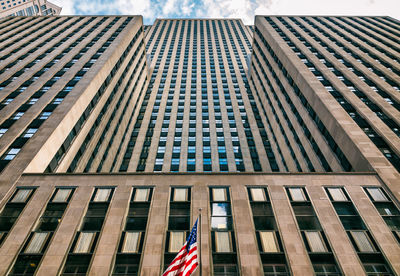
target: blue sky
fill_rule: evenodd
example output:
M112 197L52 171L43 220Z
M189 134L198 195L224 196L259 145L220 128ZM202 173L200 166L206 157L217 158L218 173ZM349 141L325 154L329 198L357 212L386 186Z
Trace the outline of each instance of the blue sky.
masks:
M49 0L63 7L62 15L117 15L121 14L130 15L143 15L144 20L144 24L152 24L156 18L241 18L247 24L253 24L254 19L254 15L368 15L388 15L400 20L400 0L288 0L162 0L158 1L152 0Z

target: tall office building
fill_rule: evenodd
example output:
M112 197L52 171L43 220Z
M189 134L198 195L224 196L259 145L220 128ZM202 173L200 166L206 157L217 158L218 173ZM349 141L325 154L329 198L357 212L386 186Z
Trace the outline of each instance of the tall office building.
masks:
M59 15L62 8L46 0L2 0L0 3L0 17L13 16L26 16Z
M0 136L0 275L160 275L179 251L201 209L201 266L204 275L399 275L400 270L399 82L399 54L400 22L388 17L290 17L256 16L255 26L247 26L237 19L157 19L152 26L142 26L141 16L121 16L8 18L0 21Z

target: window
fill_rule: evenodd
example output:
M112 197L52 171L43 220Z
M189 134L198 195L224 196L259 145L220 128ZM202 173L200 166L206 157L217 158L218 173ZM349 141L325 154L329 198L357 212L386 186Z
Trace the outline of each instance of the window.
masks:
M59 190L58 188L52 200L52 202L59 203L63 203L67 202L72 191L72 189L68 189L60 188Z
M51 112L42 112L39 117L39 120L44 120L48 119L51 114Z
M212 188L212 193L213 201L227 201L228 199L227 200L226 188Z
M24 252L25 253L34 254L41 253L49 234L48 232L34 232L32 236L30 241Z
M96 191L93 201L96 202L104 202L108 201L112 190L111 188L97 188Z
M357 247L359 252L374 252L376 251L369 238L366 232L362 231L350 231L351 235Z
M141 232L125 232L125 235L123 244L122 249L122 253L138 253L139 251L140 240Z
M366 189L368 192L373 201L379 201L384 202L389 201L389 200L381 189L382 188L375 187L373 188L366 188Z
M215 234L215 252L232 252L232 246L230 232L214 232Z
M74 253L90 253L92 244L94 240L96 233L94 232L80 232L79 236L74 249L73 252Z
M306 197L304 193L303 188L288 188L290 195L292 201L307 201Z
M149 196L150 192L150 189L148 188L136 188L133 200L135 202L144 202L148 201Z
M13 160L17 154L18 154L21 149L19 148L11 148L3 158L3 160Z
M11 201L13 203L25 203L32 191L32 189L18 189L14 196L13 197Z
M29 138L33 136L37 131L39 129L35 128L28 128L25 132L24 131L23 138Z
M304 233L306 237L308 245L309 245L311 253L312 252L328 252L324 242L320 233L321 232L315 231L305 231Z
M7 131L9 129L5 128L0 128L0 137L4 135Z
M267 200L265 194L264 188L250 188L250 192L252 201L265 201Z
M23 116L24 112L19 112L15 113L11 119L13 120L17 120L21 118Z
M280 251L279 248L276 238L275 233L275 231L258 231L261 243L262 251L265 252L271 253L272 252L278 252Z
M187 201L188 199L188 189L186 188L174 188L173 191L173 201Z
M169 243L168 252L179 252L185 242L186 236L186 232L179 231L172 231L170 232L169 233Z
M348 201L348 200L342 188L327 188L328 191L333 201Z

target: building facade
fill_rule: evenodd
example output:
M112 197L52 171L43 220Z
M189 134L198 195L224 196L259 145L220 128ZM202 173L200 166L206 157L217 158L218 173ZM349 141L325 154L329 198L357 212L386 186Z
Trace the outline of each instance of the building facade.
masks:
M201 261L203 275L400 275L400 269L400 142L399 138L400 22L388 17L330 17L256 16L255 26L246 26L240 19L157 19L152 26L143 26L141 16L64 16L60 17L8 17L0 21L0 275L160 275L179 251L201 209Z
M0 3L0 17L13 16L38 16L59 15L62 8L46 0L2 0Z

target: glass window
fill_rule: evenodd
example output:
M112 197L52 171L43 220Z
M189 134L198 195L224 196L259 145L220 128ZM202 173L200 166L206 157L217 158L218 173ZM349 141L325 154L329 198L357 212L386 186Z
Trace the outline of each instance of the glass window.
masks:
M127 232L126 231L123 245L122 250L123 253L138 253L139 249L141 232Z
M266 197L265 195L264 188L250 188L251 198L252 196L252 201L266 201Z
M227 201L227 197L226 190L225 188L212 188L212 193L213 201Z
M94 232L81 232L78 239L73 252L76 253L90 253L91 246L94 239L96 233Z
M367 232L361 231L352 231L350 232L355 242L359 252L375 252L375 250L371 242L366 233Z
M262 249L263 252L279 252L279 249L275 235L275 232L271 231L260 231L259 233Z
M11 148L4 157L3 159L6 160L13 160L17 154L18 154L21 149L19 148Z
M174 188L173 197L173 201L187 201L188 199L188 189L186 188Z
M36 133L38 129L36 128L28 128L25 132L23 136L23 138L29 138L31 137Z
M67 202L67 201L72 190L73 189L57 189L55 196L53 198L52 202Z
M215 232L215 248L216 252L232 252L232 246L231 241L230 232Z
M376 188L366 188L366 189L374 201L389 201L385 194L383 192L380 188L374 187Z
M141 202L148 201L149 194L150 190L149 188L136 188L135 191L135 193L133 201L137 202Z
M180 231L181 232L173 231L175 232L170 232L169 246L168 251L171 252L179 252L186 240L186 232Z
M46 241L47 237L49 233L47 232L35 232L37 233L33 233L33 235L27 247L26 248L24 253L31 253L29 254L41 253L41 252Z
M306 231L304 232L311 252L327 252L324 242L320 233L321 232L315 231Z
M333 201L348 201L348 200L342 188L328 188L329 193Z
M13 203L25 203L28 198L32 190L30 189L18 189L16 193L11 201Z
M306 198L302 188L290 188L288 189L291 197L292 201L306 201Z
M108 201L112 189L110 188L98 188L96 192L96 194L93 200L95 202L103 202Z

